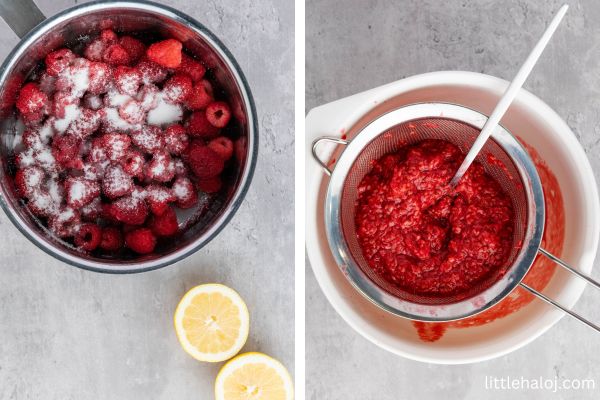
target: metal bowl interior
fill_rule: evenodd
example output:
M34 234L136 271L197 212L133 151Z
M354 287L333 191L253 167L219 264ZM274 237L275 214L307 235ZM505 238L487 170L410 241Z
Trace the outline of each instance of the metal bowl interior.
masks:
M74 7L54 16L40 24L24 37L3 63L0 78L0 121L2 132L0 143L0 160L2 164L0 175L0 202L7 215L19 230L31 241L47 253L71 265L100 272L119 273L141 272L162 267L180 260L201 248L216 236L237 210L250 184L257 156L258 132L254 105L250 90L239 66L224 45L206 28L188 16L168 7L146 2L132 1L117 2L94 2ZM84 253L49 234L23 204L16 193L13 182L14 167L11 163L16 135L19 129L14 110L15 99L21 85L41 64L46 54L55 49L65 46L76 49L80 48L107 26L118 32L131 34L147 42L168 38L176 38L182 42L185 52L201 59L209 69L210 78L216 83L215 92L217 98L225 99L231 104L234 116L225 134L236 141L236 159L224 172L224 189L212 200L202 214L189 213L186 221L179 220L185 228L182 234L158 247L153 255L140 257L128 253L117 258L94 257Z

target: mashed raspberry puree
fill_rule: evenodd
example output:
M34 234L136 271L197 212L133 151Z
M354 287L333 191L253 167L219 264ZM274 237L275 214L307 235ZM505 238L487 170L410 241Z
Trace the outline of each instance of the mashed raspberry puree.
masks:
M514 213L511 201L497 182L477 162L472 165L457 187L453 189L447 185L464 157L459 148L448 142L437 140L428 140L402 148L375 161L372 170L360 182L355 219L359 243L369 266L377 274L394 286L409 293L430 297L453 296L465 296L477 285L484 282L488 284L501 276L513 242Z

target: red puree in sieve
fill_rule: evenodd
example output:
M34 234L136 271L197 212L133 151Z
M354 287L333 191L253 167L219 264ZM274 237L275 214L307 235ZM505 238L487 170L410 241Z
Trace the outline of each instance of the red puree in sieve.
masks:
M376 274L392 286L407 293L430 297L452 297L454 301L471 295L473 291L486 289L504 274L513 243L514 212L511 200L496 180L485 172L481 164L473 163L456 188L449 188L448 184L465 156L457 146L443 140L426 140L416 144L405 146L374 161L372 170L363 178L358 188L355 218L358 240L368 265Z

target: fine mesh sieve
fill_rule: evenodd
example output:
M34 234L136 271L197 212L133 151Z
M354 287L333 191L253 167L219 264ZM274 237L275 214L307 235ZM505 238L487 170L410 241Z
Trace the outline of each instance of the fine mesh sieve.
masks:
M529 155L513 136L501 126L497 127L476 159L499 184L512 201L514 210L513 245L505 265L473 286L469 291L451 296L427 296L414 294L389 283L370 268L363 254L356 235L355 212L359 183L372 168L372 162L405 146L429 139L445 140L457 146L466 155L487 119L485 115L465 107L443 103L426 103L406 106L383 115L366 126L350 141L327 137L317 139L313 145L313 155L331 177L327 190L325 204L325 225L330 248L343 273L361 293L378 306L397 315L420 321L446 321L464 318L478 313L497 303L519 285L599 331L595 325L527 286L521 282L539 252L596 286L600 285L540 248L543 233L545 212L543 192L539 176ZM324 141L345 145L332 171L317 156L317 146Z

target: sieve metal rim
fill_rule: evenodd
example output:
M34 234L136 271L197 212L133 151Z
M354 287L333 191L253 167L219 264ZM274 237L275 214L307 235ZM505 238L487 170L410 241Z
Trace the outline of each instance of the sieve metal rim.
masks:
M545 208L542 185L536 168L528 154L516 139L503 127L499 125L491 136L491 140L495 140L513 161L520 175L528 201L528 220L526 238L528 238L509 271L499 280L484 291L474 296L454 303L442 305L428 305L413 303L394 296L384 290L368 278L352 257L342 233L340 210L341 196L347 175L355 160L365 147L378 136L393 127L406 122L424 118L447 118L460 121L481 130L488 117L477 111L461 105L435 102L437 103L417 103L398 108L380 116L361 129L351 141L332 139L335 143L346 144L332 170L321 164L330 173L330 180L326 190L324 213L326 235L331 252L340 270L353 287L367 299L383 310L408 319L429 322L439 322L463 319L479 313L491 307L508 295L517 287L532 265L540 246L544 227ZM318 138L314 146L318 145Z

